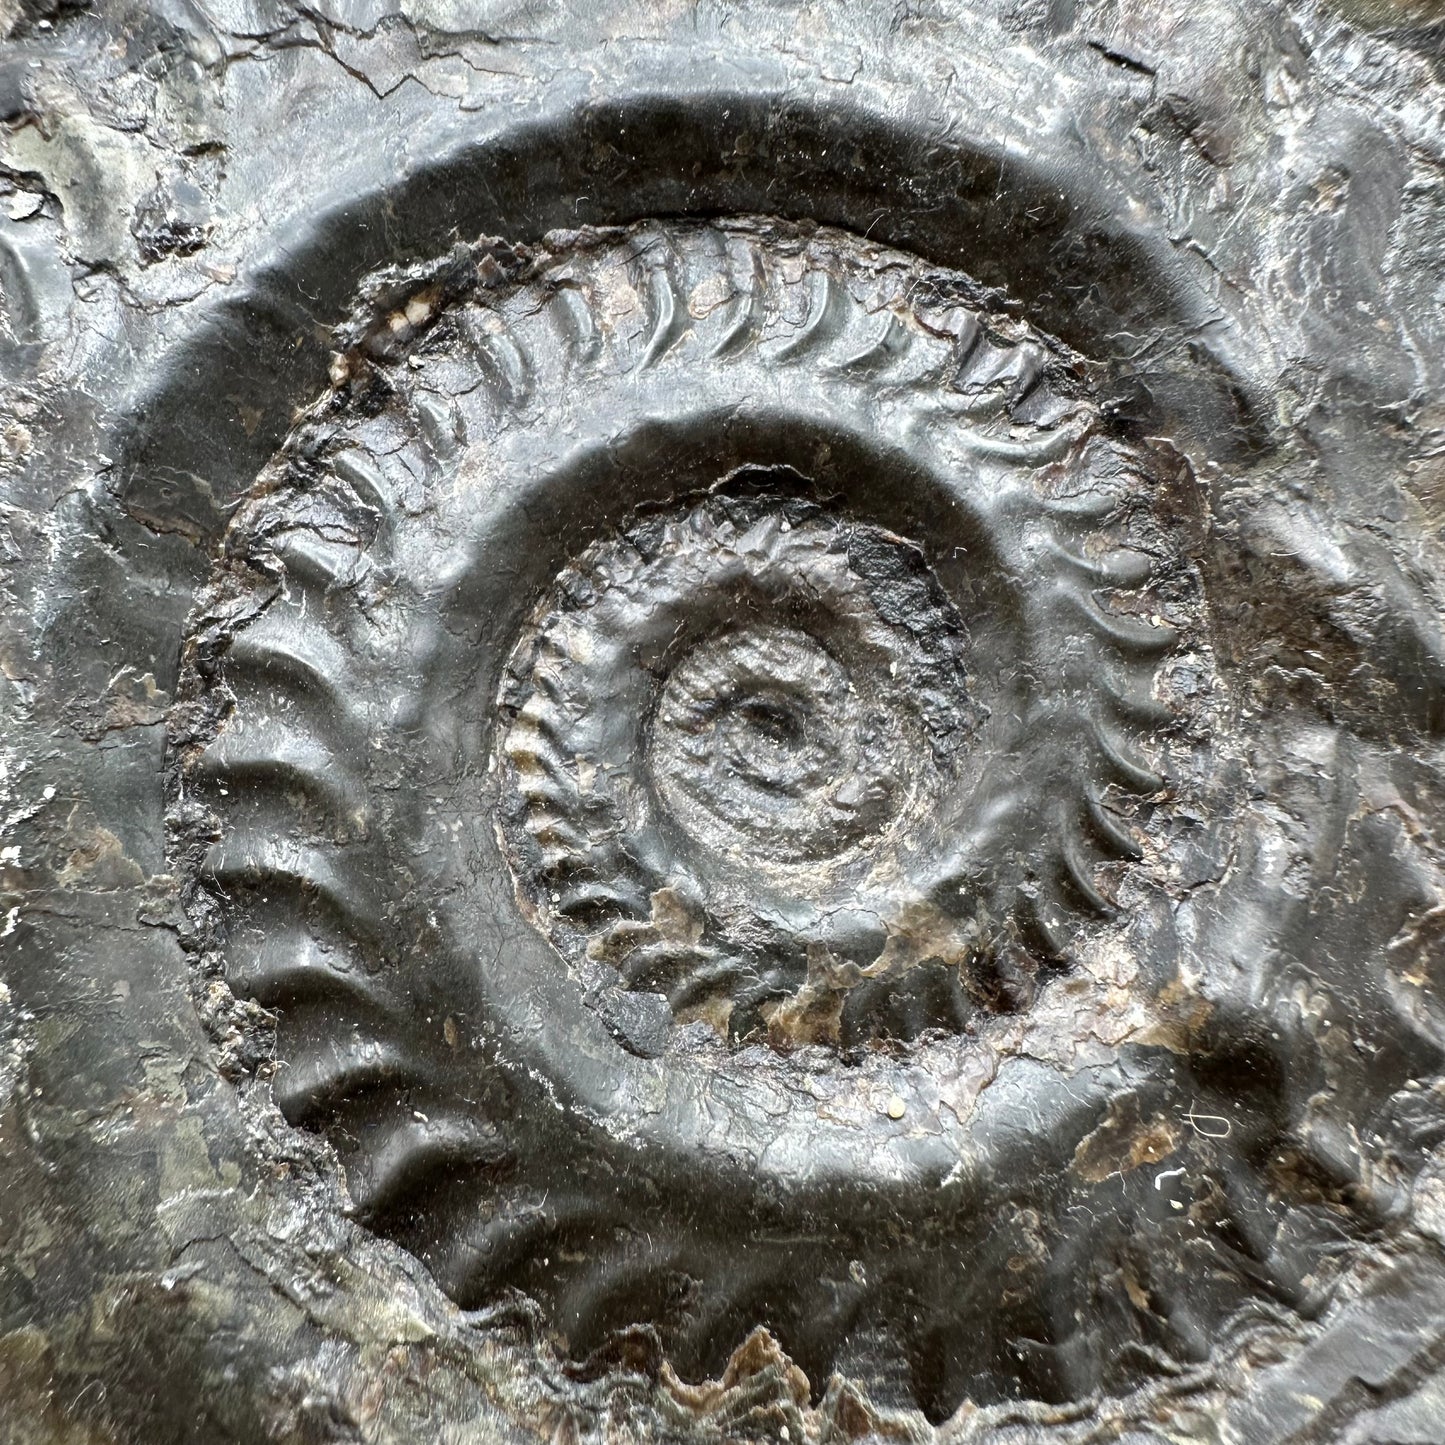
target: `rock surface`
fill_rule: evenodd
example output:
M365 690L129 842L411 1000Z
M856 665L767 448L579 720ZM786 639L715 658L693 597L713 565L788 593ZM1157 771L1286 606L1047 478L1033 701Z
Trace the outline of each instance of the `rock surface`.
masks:
M1442 743L1445 715L1441 534L1445 475L1445 32L1427 3L1019 0L982 4L492 3L486 0L0 2L0 584L0 1441L420 1440L1427 1441L1445 1439ZM1119 824L1146 856L1079 874L1107 903L1070 965L1101 997L1067 1021L1055 1006L1070 969L1036 989L1050 1033L1003 1045L1008 1061L1076 1082L1080 1115L1046 1133L1077 1196L1182 1278L1169 1330L1149 1336L1163 1291L1120 1267L1062 1323L1000 1315L1016 1366L909 1368L898 1335L810 1355L769 1292L696 1349L643 1313L569 1340L565 1287L539 1275L470 1297L426 1240L360 1206L369 1175L338 1130L293 1110L306 1023L257 996L204 909L199 814L187 812L184 765L216 721L196 668L238 632L236 615L211 615L220 571L258 562L237 540L330 395L385 424L388 367L422 376L435 317L585 230L723 219L760 217L770 239L827 227L958 282L998 339L1040 336L1112 445L1150 459L1144 513L1198 584L1199 613L1146 620L1185 629L1160 696L1201 716L1193 732L1163 724L1170 802ZM843 969L840 939L793 962L778 1028L731 1040L705 1007L689 1025L662 992L607 986L586 1006L623 1079L683 1079L678 1040L762 1099L782 1069L840 1068L826 997ZM931 1154L908 1130L940 1093L936 1058L969 1061L963 1013L930 995L859 1031L877 1104L865 1122L830 1121L826 1156L926 1172ZM533 515L515 554L536 572L527 608L595 541L639 524L580 490L580 511ZM784 1095L769 1126L723 1109L718 1151L741 1130L786 1187L827 1132ZM951 1080L1007 1132L1037 1111L1044 1086L1010 1070ZM458 974L408 1005L440 1056L473 1049ZM402 575L441 584L432 479L394 497L419 557ZM1226 1276L1268 1281L1188 1348L1187 1306ZM467 895L415 851L405 865L483 919L518 908L508 873ZM719 950L739 938L697 934L680 894L654 889L644 928ZM1081 1280L1044 1215L1014 1273ZM715 1237L667 1204L625 1198L633 1223L678 1243ZM397 731L374 721L370 787L414 764ZM925 962L959 965L932 918L894 931ZM1133 1343L1102 1372L1075 1338L1112 1340L1116 1305ZM606 476L658 465L629 422ZM547 1137L625 1130L563 1107ZM946 573L917 514L885 525ZM750 659L696 662L692 701ZM543 958L542 932L521 921L506 958ZM833 676L796 641L775 671ZM491 386L509 387L509 354L481 336ZM745 715L770 749L787 742L775 710ZM446 443L443 411L408 413L434 449ZM761 1235L750 1225L707 1247L726 1262ZM979 1335L942 1331L939 1357L964 1360ZM1173 1213L1193 1220L1203 1244L1170 1245ZM919 1247L909 1230L876 1257L890 1266ZM520 1012L478 1050L528 1037ZM457 712L489 717L502 677ZM397 852L383 854L375 898L396 886ZM400 956L381 943L374 972L391 980ZM823 504L850 485L836 458ZM343 859L362 832L322 838ZM964 611L974 649L995 635ZM1184 1061L1153 1095L1160 1058ZM735 784L695 785L705 806Z

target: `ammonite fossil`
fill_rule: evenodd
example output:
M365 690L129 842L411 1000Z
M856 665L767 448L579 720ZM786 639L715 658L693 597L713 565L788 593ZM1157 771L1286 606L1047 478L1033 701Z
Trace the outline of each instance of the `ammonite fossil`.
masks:
M1309 1067L1288 1034L1301 996L1240 983L1259 960L1218 957L1178 924L1177 900L1240 862L1233 837L1242 771L1211 734L1221 701L1196 553L1202 509L1192 477L1170 452L1118 429L1091 396L1088 367L963 277L840 233L745 219L558 234L536 249L480 242L423 269L375 277L317 401L238 514L190 632L190 704L176 735L189 756L175 808L216 983L205 1004L223 1028L228 993L258 1001L280 1019L274 1093L286 1117L333 1142L358 1209L468 1306L524 1290L575 1354L647 1325L684 1377L715 1371L753 1325L766 1324L816 1383L836 1368L938 1419L967 1398L1077 1398L1194 1360L1281 1301L1306 1309L1340 1237L1386 1204L1309 1106ZM238 1066L257 1040L228 1035ZM1396 1027L1364 1009L1360 1028Z

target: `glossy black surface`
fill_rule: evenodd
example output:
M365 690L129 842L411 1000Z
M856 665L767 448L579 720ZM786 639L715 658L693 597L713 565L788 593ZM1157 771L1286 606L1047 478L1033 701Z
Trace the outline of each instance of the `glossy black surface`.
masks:
M4 139L5 826L0 1019L0 1387L30 1439L435 1438L442 1425L503 1438L863 1437L943 1419L955 1439L1187 1438L1431 1440L1441 1299L1440 1068L1440 392L1438 32L1410 6L1048 5L457 11L444 3L199 7L167 3L20 12L0 65ZM630 899L565 923L553 863ZM619 785L622 831L586 812L582 759ZM566 772L550 835L529 761ZM603 651L538 668L563 635ZM581 574L606 582L564 627Z

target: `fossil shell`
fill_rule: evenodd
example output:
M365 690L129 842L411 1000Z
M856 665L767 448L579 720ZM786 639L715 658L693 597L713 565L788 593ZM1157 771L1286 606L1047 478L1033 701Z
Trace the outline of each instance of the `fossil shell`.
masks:
M1138 1377L1156 1352L1187 1362L1243 1307L1301 1294L1335 1226L1298 1210L1289 1240L1256 1159L1280 1137L1293 1085L1265 1067L1247 1100L1190 1055L1210 1016L1182 942L1161 975L1131 965L1130 937L1170 934L1170 894L1202 832L1224 827L1230 771L1209 750L1214 675L1190 544L1199 499L1176 461L1110 430L1073 357L998 309L967 279L840 234L742 220L557 235L535 253L489 241L373 283L318 402L239 513L190 633L191 690L211 706L185 777L218 825L194 903L229 985L280 1013L280 1108L333 1140L359 1208L469 1305L512 1285L538 1297L575 1352L637 1322L654 1326L683 1374L716 1371L752 1326L766 1322L812 1377L843 1367L940 1417L966 1396L1073 1398Z

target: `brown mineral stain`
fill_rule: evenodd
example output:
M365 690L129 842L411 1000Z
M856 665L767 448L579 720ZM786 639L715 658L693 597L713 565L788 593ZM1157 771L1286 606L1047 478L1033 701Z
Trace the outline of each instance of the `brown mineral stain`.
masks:
M729 1028L735 1001L722 995L712 995L696 1003L675 1010L675 1021L680 1027L692 1023L703 1023L713 1030L719 1037L725 1040L729 1037Z
M1126 1268L1123 1273L1123 1282L1130 1301L1140 1312L1146 1312L1150 1309L1151 1303L1150 1295L1134 1277L1130 1271Z
M924 899L905 902L889 925L888 937L877 958L865 967L835 958L823 943L808 944L808 976L798 993L764 1009L771 1047L782 1052L810 1043L838 1044L842 1012L848 992L864 980L883 976L898 977L925 963L962 964L976 945L976 927L969 921L952 918Z
M952 917L927 900L914 900L905 903L888 926L888 937L877 959L866 971L869 977L884 972L901 973L922 963L937 960L947 964L958 964L965 961L978 942L976 925L969 921Z
M814 942L807 947L808 973L803 986L796 994L763 1009L770 1045L780 1053L811 1043L837 1044L840 1036L842 1009L849 989L862 975L856 965L838 962L824 945Z
M780 1404L786 1402L797 1408L807 1408L812 1390L807 1375L795 1364L765 1327L757 1326L737 1347L727 1362L721 1379L692 1384L682 1381L667 1362L662 1363L659 1382L675 1401L699 1416L721 1413L744 1397L755 1409L758 1395L771 1396Z
M120 838L103 826L84 830L77 829L71 836L77 844L57 874L57 882L64 888L83 886L90 891L105 892L136 887L145 884L145 876L139 866L128 855Z
M611 925L605 933L594 935L587 943L587 957L616 965L639 947L660 943L695 945L701 942L705 927L702 915L685 897L672 888L663 887L650 894L650 917L646 920L626 920Z
M1212 1004L1191 991L1181 982L1176 980L1161 991L1155 1001L1155 1019L1134 1037L1137 1042L1164 1048L1181 1055L1191 1052L1198 1035L1206 1026L1213 1011Z
M1180 1138L1178 1130L1172 1122L1160 1116L1145 1121L1140 1118L1137 1096L1127 1095L1110 1102L1105 1118L1076 1148L1071 1167L1080 1178L1089 1183L1100 1183L1114 1175L1127 1173L1142 1166L1160 1162L1178 1150Z

